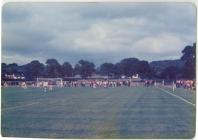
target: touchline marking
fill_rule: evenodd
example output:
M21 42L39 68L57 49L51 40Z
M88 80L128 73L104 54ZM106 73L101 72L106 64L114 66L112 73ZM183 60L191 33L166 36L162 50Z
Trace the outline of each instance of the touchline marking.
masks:
M33 102L35 103L31 103L29 104L23 105L12 107L7 108L3 109L2 110L2 111L13 110L25 107L30 106L36 104L38 104L38 102Z
M196 105L183 98L172 93L168 91L158 87L155 87L161 90L161 91L165 91L164 92L169 94L187 103L195 107Z

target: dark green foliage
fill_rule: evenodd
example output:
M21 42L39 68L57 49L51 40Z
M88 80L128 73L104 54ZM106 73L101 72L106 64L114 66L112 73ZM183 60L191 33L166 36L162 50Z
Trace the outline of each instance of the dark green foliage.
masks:
M175 66L181 69L184 67L185 61L178 59L174 60L165 60L157 61L153 61L149 64L151 68L157 71L162 72L166 67Z
M69 62L65 62L62 66L62 72L64 77L68 77L73 76L73 70L72 66Z
M5 73L7 73L6 68L7 68L7 64L5 63L1 63L1 76L3 80L5 77Z
M61 77L62 75L62 71L61 66L56 59L49 59L46 61L46 65L48 76L48 77L52 78Z
M78 64L76 64L74 69L74 73L75 75L79 75L80 73L80 65Z
M100 67L100 72L101 74L110 76L113 75L114 71L114 64L110 63L103 63Z
M138 68L138 73L139 73L141 77L151 78L152 76L152 71L150 67L148 62L146 61L139 61L138 67L137 70Z
M182 55L181 60L186 60L184 61L189 60L191 60L189 59L195 58L196 54L196 43L194 43L193 46L187 46L182 50L183 56Z
M181 73L180 69L176 68L178 67L172 66L168 66L170 67L165 68L161 74L161 77L167 79L174 79L178 78L179 74Z
M121 67L122 71L125 76L132 76L134 74L138 73L139 60L135 58L128 58L121 60L120 64L121 62Z
M135 74L139 74L141 77L146 78L151 77L152 75L152 71L150 67L148 62L146 61L141 61L136 58L128 58L121 60L120 63L117 63L117 67L116 71L120 72L118 73L126 76L131 76Z
M186 60L185 66L183 70L183 76L188 79L195 79L196 77L196 70L195 66L196 66L195 60L191 60L191 62L189 59L187 62Z
M11 63L13 64L8 64L8 66L6 68L7 73L10 74L18 73L18 65L15 63Z
M87 77L93 75L91 74L95 71L95 67L94 63L84 60L80 60L78 63L77 67L78 67L79 72L81 76L81 77L86 79Z
M196 45L194 42L193 46L186 46L183 51L182 50L183 56L182 55L181 60L184 60L185 62L185 66L183 70L183 76L186 78L195 79L196 73Z
M44 69L44 65L37 60L35 60L29 63L25 66L25 76L31 79L34 79L38 77L42 77Z

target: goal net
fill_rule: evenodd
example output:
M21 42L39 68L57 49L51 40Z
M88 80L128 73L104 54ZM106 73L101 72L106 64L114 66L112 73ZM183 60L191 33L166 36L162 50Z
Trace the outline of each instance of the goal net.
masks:
M37 87L41 87L51 85L52 86L59 87L63 87L63 79L61 78L37 78L36 83Z

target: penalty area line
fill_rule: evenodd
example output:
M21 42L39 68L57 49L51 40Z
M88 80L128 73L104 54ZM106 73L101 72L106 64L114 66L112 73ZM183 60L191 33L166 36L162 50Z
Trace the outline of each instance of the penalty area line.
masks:
M164 89L157 87L155 88L157 88L164 92L177 98L195 107L196 105L183 98L172 93Z

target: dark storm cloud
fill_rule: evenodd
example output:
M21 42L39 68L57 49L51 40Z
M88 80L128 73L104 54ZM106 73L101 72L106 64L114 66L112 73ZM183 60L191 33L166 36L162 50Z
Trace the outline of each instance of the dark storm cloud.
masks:
M141 59L152 60L173 59L181 57L181 51L187 44L191 44L195 42L196 34L196 9L191 3L8 3L3 6L2 21L2 61L10 63L11 62L26 63L34 59L38 59L43 62L45 62L47 58L57 58L61 63L65 61L69 61L74 64L80 59L87 59L98 64L105 62L115 62L126 57L137 57Z

